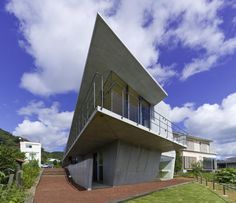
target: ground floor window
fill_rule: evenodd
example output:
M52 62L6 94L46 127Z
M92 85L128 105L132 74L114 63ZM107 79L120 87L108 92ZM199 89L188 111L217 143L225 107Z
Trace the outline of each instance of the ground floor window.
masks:
M196 163L197 159L196 161L196 157L192 157L184 156L183 159L183 163L184 169L191 169L192 168L192 164L195 163Z
M215 159L211 158L208 158L204 157L203 160L203 169L206 170L214 170L215 168Z

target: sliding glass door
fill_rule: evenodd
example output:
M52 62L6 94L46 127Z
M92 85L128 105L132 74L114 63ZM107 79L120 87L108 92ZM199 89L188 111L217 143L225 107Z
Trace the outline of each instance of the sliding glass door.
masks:
M144 126L150 128L150 104L142 98L140 98L140 108L139 106L140 110L140 123Z

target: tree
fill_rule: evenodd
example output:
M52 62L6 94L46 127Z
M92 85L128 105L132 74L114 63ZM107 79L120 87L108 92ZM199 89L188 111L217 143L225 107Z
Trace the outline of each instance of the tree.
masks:
M16 164L16 159L25 159L25 154L21 152L20 151L20 150L16 148L10 147L4 145L0 145L0 171L4 172L5 171L8 169L12 169L15 170L17 165Z
M194 175L194 176L198 177L197 176L201 175L202 169L202 162L200 161L196 162L194 162L191 164L192 170L192 171Z
M181 170L182 168L182 159L180 151L176 151L176 155L175 166L175 173Z

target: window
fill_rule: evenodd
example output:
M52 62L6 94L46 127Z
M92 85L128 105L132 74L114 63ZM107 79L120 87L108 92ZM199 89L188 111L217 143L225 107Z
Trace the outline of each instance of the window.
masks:
M121 89L116 88L118 89L113 89L112 92L112 111L120 115L123 115L123 90Z
M129 116L129 119L133 121L138 123L139 121L139 102L138 97L133 95L134 94L129 94L129 114L128 112Z
M26 144L26 148L32 148L32 145L30 144Z
M35 160L36 158L36 153L32 152L33 153L29 153L29 159L31 160Z
M192 164L195 163L196 163L196 157L190 157L184 156L184 168L187 169L191 169L192 168Z
M140 98L140 123L144 126L150 128L150 104L142 98Z
M203 160L203 169L206 170L211 170L215 169L215 160L211 158L208 158L204 157Z
M205 143L200 143L200 150L201 152L205 152L205 153L209 152L209 145Z
M188 150L192 150L193 152L194 148L194 142L189 140L187 142L187 148Z
M150 128L150 107L151 105L134 90L114 73L112 73L105 83L104 88L104 107L118 114L127 118L144 126Z

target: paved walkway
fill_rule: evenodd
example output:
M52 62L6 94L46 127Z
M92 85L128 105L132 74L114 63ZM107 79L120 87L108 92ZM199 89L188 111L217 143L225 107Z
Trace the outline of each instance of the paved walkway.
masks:
M35 196L34 203L97 203L112 202L133 196L162 189L166 187L183 183L189 181L185 179L175 179L167 181L158 181L138 184L132 185L126 185L94 190L90 191L80 191L69 183L62 169L45 169L38 186L36 190Z

